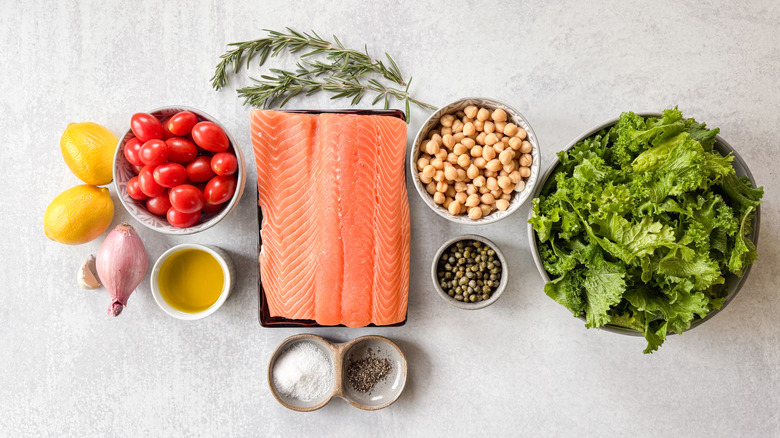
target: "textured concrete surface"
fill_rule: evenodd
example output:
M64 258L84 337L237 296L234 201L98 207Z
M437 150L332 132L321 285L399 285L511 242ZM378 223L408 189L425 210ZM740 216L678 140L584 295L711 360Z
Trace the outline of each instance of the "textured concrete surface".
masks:
M341 436L525 435L530 436L778 436L780 432L780 305L777 300L780 186L777 169L780 116L780 3L770 0L740 3L703 1L689 2L547 2L358 2L22 2L1 0L0 5L0 161L3 165L0 292L0 436ZM251 157L247 112L232 89L214 93L207 81L227 43L260 37L263 29L289 27L337 35L348 45L392 53L406 75L414 75L413 93L437 105L465 95L493 96L511 103L528 117L542 142L545 168L555 152L584 130L625 110L658 110L678 104L684 113L717 127L738 150L766 190L758 260L741 294L724 312L693 332L671 338L656 355L643 356L644 340L589 329L544 295L528 249L525 224L528 207L501 223L476 229L454 226L430 213L412 191L413 246L409 322L404 328L316 330L336 342L371 333L394 338L408 355L410 373L407 390L396 404L380 412L361 412L338 399L314 414L287 411L270 396L265 376L268 358L281 339L304 330L261 328L257 322L254 169L238 209L217 227L192 237L173 238L138 228L153 260L175 243L194 242L217 245L231 252L240 275L235 293L218 313L200 322L180 322L165 315L154 303L146 281L131 298L126 312L112 321L106 316L107 292L79 290L74 279L79 264L101 241L70 248L45 239L40 217L51 198L79 182L63 164L57 141L68 121L96 121L119 133L126 129L131 113L174 103L202 108L228 126ZM429 287L429 261L441 241L465 232L478 232L501 244L512 268L510 288L495 306L466 313L446 305ZM292 108L339 108L345 104L316 97L293 101ZM427 113L414 110L410 141ZM130 219L116 199L116 223ZM233 87L247 83L244 76L233 81Z

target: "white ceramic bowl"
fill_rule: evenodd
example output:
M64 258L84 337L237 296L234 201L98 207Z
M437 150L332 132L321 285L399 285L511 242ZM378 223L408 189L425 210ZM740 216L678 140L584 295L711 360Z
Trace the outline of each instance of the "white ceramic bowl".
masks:
M234 266L227 253L220 249L215 247L211 247L198 244L181 244L173 247L162 254L157 260L152 270L150 284L153 297L158 306L166 313L175 318L183 320L196 320L204 318L216 312L224 303L227 299L231 291L234 282L235 274ZM174 308L162 297L158 284L158 279L160 270L164 262L173 254L185 249L196 249L204 251L210 254L218 261L222 269L224 276L224 281L223 288L219 297L215 303L207 309L200 312L194 313L184 312Z
M183 106L167 106L150 111L149 114L161 119L171 116L181 111L190 111L196 114L200 120L212 122L222 128L228 137L231 149L235 153L239 165L236 173L237 181L236 192L226 207L214 215L205 216L196 224L187 228L178 228L168 223L165 217L152 214L146 208L143 202L136 201L129 196L126 189L128 181L136 175L123 153L125 143L135 137L130 129L120 138L114 158L114 185L118 196L125 209L139 222L148 228L162 233L174 235L186 235L196 233L208 229L215 225L230 213L237 205L243 193L246 182L246 165L242 151L235 139L227 129L215 119L204 112L194 108Z
M418 193L428 207L440 216L455 223L470 225L482 225L492 223L507 217L516 211L530 198L536 184L540 171L541 154L538 139L526 118L514 108L501 101L489 98L470 97L459 99L444 106L435 112L427 119L418 132L413 145L409 154L408 168ZM532 156L531 175L525 181L525 187L523 191L513 193L509 207L506 211L495 211L488 215L477 220L473 220L464 215L456 216L451 215L447 209L433 202L433 198L426 190L425 185L420 181L416 165L422 142L428 138L428 133L436 126L443 115L456 112L464 109L470 105L492 109L502 108L508 114L508 120L525 130L527 134L527 139L533 147Z

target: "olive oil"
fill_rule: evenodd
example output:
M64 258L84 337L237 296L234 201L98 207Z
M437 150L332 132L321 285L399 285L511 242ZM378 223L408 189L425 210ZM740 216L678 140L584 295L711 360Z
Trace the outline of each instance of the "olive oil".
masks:
M224 286L224 273L220 264L212 255L205 251L198 249L185 249L172 254L162 265L158 277L158 284L161 295L170 306L179 311L190 313L196 313L206 310L216 302L221 294Z

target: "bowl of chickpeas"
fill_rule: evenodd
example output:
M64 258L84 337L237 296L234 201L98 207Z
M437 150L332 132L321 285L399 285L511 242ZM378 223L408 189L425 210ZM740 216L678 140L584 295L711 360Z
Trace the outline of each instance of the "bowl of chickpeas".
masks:
M419 130L410 153L410 169L415 186L423 201L435 212L446 219L457 223L475 225L489 224L508 217L530 198L539 175L541 156L537 138L526 118L512 107L498 100L487 98L463 98L444 106L431 115Z

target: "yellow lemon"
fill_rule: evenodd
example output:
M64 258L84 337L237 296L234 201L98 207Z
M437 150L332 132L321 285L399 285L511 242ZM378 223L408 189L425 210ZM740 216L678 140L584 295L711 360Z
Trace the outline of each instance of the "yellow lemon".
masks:
M43 224L46 236L52 240L62 243L72 245L82 244L93 240L102 234L110 225L114 214L114 207L108 189L89 185L78 185L63 192L51 202L44 213Z
M101 125L90 122L72 123L67 126L60 140L61 152L65 162L74 175L87 184L99 186L109 184L113 177L113 158L118 142L118 138L106 128Z

